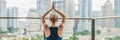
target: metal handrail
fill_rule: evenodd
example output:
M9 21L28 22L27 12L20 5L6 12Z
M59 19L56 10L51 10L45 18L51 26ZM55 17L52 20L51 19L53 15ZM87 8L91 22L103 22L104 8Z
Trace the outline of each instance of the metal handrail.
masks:
M0 17L0 19L41 19L41 17ZM69 20L75 19L78 20L91 20L93 18L66 18ZM45 18L48 19L50 18ZM58 18L61 19L63 18Z
M105 19L109 19L120 18L120 16L110 16L106 17L102 17L92 18L66 18L69 20L90 20L95 19L96 20ZM41 17L0 17L0 19L41 19ZM50 19L48 18L47 18L45 19ZM58 19L63 19L61 18L60 18Z
M91 30L92 32L91 33L92 37L91 35L92 40L95 40L95 20L107 19L111 19L120 18L120 16L111 16L107 17L103 17L93 18L66 18L69 20L91 20L91 27L92 25ZM0 17L0 19L42 19L39 17ZM50 18L45 18L48 19ZM63 18L58 18L61 19Z
M105 19L109 19L120 18L120 16L109 16L105 17L101 17L93 18L96 20Z

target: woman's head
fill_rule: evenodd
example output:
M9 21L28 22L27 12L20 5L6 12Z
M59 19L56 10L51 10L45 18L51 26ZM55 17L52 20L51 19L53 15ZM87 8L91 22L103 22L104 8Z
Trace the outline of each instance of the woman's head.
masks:
M52 24L56 24L58 20L58 15L56 14L51 14L50 17L50 21Z

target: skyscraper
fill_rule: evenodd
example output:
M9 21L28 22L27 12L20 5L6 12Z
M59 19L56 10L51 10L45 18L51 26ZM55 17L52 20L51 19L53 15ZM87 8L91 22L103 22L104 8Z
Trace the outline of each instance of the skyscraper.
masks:
M78 11L79 9L80 17L84 18L88 18L91 17L92 5L92 0L79 0L78 3L79 1Z
M62 11L68 15L68 17L74 17L75 14L74 11L75 13L73 0L55 0L55 4L57 8L58 9ZM44 14L47 10L48 12L48 9L50 9L52 5L52 1L54 0L37 0L37 10L39 14L39 15L43 15L43 12Z
M7 17L6 8L6 1L4 0L0 0L0 17ZM7 31L7 19L0 19L0 29L2 29L2 31Z
M120 16L120 0L114 0L114 15L116 16ZM120 28L120 18L116 18L115 21L115 27Z
M50 9L51 5L51 0L37 0L37 12L39 15L43 15L43 13L44 13L49 10L47 9Z
M17 19L9 19L8 18L7 23L8 32L13 33L14 33L15 30L13 29L17 27ZM7 16L10 17L17 17L18 12L18 8L16 7L9 7L7 10Z
M64 2L66 1L62 0L56 0L55 3L55 7L56 5L57 9L62 11L65 12L64 9Z
M75 7L74 0L64 0L64 12L69 16L67 17L74 18L75 16Z
M40 34L40 32L42 29L40 26L40 20L38 19L27 19L26 34L28 36L34 37L38 34ZM32 8L30 8L27 16L30 17L39 17L38 13L37 13L36 9Z
M103 16L103 17L114 16L113 6L111 2L109 1L111 0L107 0L105 4L104 3L104 7L103 11L104 9ZM104 19L103 22L103 27L111 28L115 27L114 20L115 19Z
M78 0L78 5L79 3L78 8L78 12L80 13L79 17L80 15L80 18L90 18L91 16L92 6L91 8L92 4L92 0ZM81 30L86 30L90 29L90 21L86 20L80 20L79 27L80 28L82 28L78 30L81 31L79 30L83 31Z
M102 11L93 11L92 14L92 18L103 17ZM102 26L102 20L96 20L95 23L95 27L98 28Z
M79 23L79 20L75 20L75 22L73 30L75 33L79 28L78 29L79 25L78 27ZM75 14L75 18L79 18L78 11L76 9Z

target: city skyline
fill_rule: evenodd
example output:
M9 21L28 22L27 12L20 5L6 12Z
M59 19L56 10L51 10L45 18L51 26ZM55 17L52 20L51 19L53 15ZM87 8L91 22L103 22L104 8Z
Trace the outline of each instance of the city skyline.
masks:
M49 19L50 15L56 13L58 16L58 18L62 18L57 21L54 26L55 28L58 27L56 31L58 31L58 35L57 38L59 36L59 32L61 24L63 24L64 28L60 34L63 34L59 37L62 37L62 40L95 40L111 40L109 39L115 40L119 40L120 38L120 21L119 17L118 20L116 16L120 16L120 11L119 9L120 5L120 0L54 0L55 1L55 5L58 10L61 10L59 11L51 11L47 16L47 13L45 18L49 18L47 19L45 19L45 25L47 25L47 29L48 28L51 28L52 25ZM46 40L46 32L47 32L44 27L46 27L46 26L44 26L42 21L41 20L43 19L40 19L48 9L52 7L52 2L53 0L18 0L20 1L14 0L0 0L0 17L4 17L0 19L0 40L32 40ZM63 13L67 17L65 22L63 23L62 22L64 21L61 19L65 18L59 13ZM48 29L49 33L53 34L51 29ZM24 17L24 19L19 18L20 17ZM29 19L25 17L30 17ZM38 18L36 20L36 17L40 17ZM113 16L114 17L109 17L109 16ZM3 18L6 17L8 18ZM18 18L14 18L15 17L16 17ZM10 16L10 20L9 18ZM53 31L55 31L54 29ZM101 18L102 17L104 18ZM51 38L51 35L50 36Z
M22 16L26 16L29 9L30 8L35 8L36 10L37 6L36 8L37 4L37 1L36 3L37 0L18 0L20 1L12 0L6 0L7 4L7 7L17 6L19 10L19 12L18 16ZM92 11L101 10L101 6L105 4L104 3L108 0L92 0ZM112 3L114 5L114 0L110 0ZM77 3L76 0L75 2ZM14 1L16 2L13 2ZM22 3L21 4L21 2L22 2ZM24 6L24 7L23 8L23 6ZM113 6L113 7L114 7L115 6ZM23 14L24 14L25 15L23 15Z

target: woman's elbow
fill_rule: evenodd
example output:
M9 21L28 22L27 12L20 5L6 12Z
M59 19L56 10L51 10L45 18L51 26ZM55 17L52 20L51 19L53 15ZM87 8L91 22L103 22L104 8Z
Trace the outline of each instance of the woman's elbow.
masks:
M63 17L66 18L66 16Z

